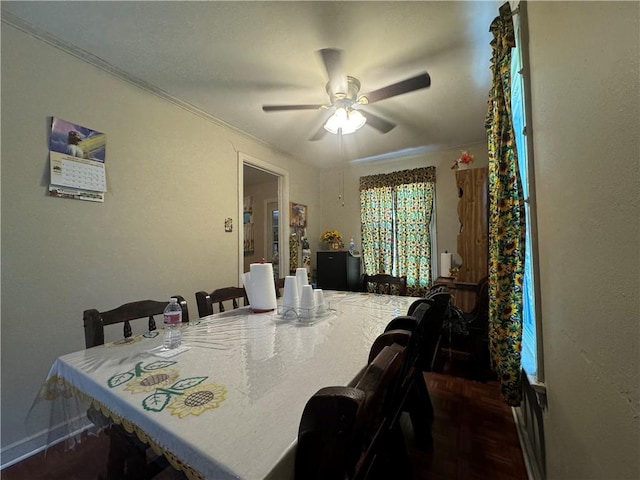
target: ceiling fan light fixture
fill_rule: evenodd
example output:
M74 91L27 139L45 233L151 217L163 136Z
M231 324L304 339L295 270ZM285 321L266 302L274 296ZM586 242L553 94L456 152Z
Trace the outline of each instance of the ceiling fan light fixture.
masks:
M341 107L336 109L336 111L327 121L323 127L332 134L337 134L341 129L343 135L352 133L359 129L366 123L366 119L362 113L357 110Z

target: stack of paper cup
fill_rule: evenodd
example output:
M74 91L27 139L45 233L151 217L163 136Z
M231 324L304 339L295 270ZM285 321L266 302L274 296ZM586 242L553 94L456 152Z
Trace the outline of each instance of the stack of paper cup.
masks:
M296 271L296 275L298 290L299 295L302 295L302 287L306 285L309 285L308 278L308 274L306 268L297 268Z
M312 286L308 285L304 285L302 288L302 292L300 298L300 318L313 318L314 314L315 301Z
M297 280L295 276L286 276L285 281L283 295L283 305L285 309L294 309L298 308L299 304L299 296L298 291Z
M315 289L314 292L314 297L316 313L319 314L323 314L326 312L326 308L322 289Z

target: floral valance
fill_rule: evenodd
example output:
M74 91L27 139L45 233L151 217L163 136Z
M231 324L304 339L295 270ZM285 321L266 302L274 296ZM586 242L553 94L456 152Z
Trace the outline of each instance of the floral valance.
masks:
M384 187L391 187L404 184L423 183L431 182L435 184L435 178L436 166L426 167L383 174L360 177L360 192L369 188Z

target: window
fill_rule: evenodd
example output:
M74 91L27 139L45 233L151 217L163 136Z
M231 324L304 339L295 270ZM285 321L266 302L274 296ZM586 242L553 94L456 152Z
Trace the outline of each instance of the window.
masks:
M518 157L518 163L525 202L526 226L525 268L523 284L523 322L522 345L522 366L526 373L538 381L542 381L542 360L539 356L540 348L538 335L539 329L536 313L536 304L535 285L537 273L536 268L536 250L533 241L535 237L535 217L532 211L534 199L532 168L527 133L527 118L525 80L523 54L523 38L520 22L520 15L515 15L513 19L516 38L516 46L512 51L511 78L511 96L512 118Z
M421 295L431 282L431 230L435 181L435 167L422 168L360 178L360 193L362 248L365 273L369 274L384 273L400 276L407 276L408 291L410 295Z

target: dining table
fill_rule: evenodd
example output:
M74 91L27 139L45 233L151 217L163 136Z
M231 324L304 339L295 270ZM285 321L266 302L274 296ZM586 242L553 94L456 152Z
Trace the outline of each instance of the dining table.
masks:
M372 343L394 317L405 315L415 297L324 290L326 311L310 319L286 314L280 307L270 312L252 312L250 307L244 307L193 320L182 326L182 345L169 351L162 346L162 329L148 332L57 357L39 394L39 401L50 405L66 420L79 416L90 407L100 410L105 417L134 433L190 479L286 480L294 478L295 450L300 419L307 401L322 387L348 385L366 365Z

